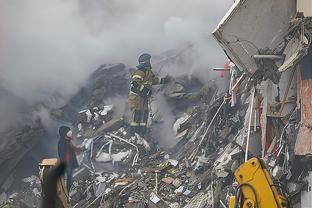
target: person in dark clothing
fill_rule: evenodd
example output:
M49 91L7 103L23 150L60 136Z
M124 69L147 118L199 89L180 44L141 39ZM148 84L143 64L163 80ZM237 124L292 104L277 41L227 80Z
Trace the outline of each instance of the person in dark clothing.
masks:
M224 116L227 116L231 114L231 102L230 104L231 98L231 96L227 91L224 97Z
M69 193L71 185L72 185L72 174L74 169L78 168L78 162L76 156L76 152L82 151L82 148L79 148L73 145L71 141L72 139L72 132L70 128L66 126L62 126L59 128L59 132L60 138L58 144L58 154L61 162L65 163L66 167L66 176L67 180L66 182L68 193Z

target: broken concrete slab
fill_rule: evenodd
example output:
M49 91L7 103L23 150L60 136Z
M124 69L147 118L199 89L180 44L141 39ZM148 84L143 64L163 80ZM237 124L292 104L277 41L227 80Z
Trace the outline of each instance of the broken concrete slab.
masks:
M160 199L153 191L150 195L150 200L155 204L157 204L160 200Z

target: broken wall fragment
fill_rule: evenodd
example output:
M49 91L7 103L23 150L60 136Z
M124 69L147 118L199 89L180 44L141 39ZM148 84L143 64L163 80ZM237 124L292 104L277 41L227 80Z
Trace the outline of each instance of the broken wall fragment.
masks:
M308 55L300 61L300 75L301 79L298 87L299 89L300 97L301 119L299 132L296 143L295 148L295 155L303 155L312 154L312 104L311 100L312 84L312 47L310 46Z

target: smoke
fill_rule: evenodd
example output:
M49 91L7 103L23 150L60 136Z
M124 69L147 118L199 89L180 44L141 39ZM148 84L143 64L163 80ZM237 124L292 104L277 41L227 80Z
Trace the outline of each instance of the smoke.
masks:
M11 96L19 99L8 99L0 93L0 118L12 118L7 121L1 121L1 127L7 127L4 123L10 124L16 122L19 113L23 113L21 106L31 106L39 102L52 103L54 107L63 105L84 83L89 75L102 63L124 63L129 66L135 66L139 54L146 52L156 55L171 50L179 51L188 45L192 45L192 49L183 58L185 65L166 68L162 71L162 75L168 73L174 75L198 72L208 79L211 75L209 67L222 64L225 58L222 51L212 38L211 33L232 3L231 0L214 1L210 0L126 0L95 0L91 1L79 0L0 0L0 74L1 88L5 88ZM62 102L57 98L62 97Z
M172 111L172 107L168 104L164 95L162 94L157 94L151 103L152 107L152 113L154 118L152 119L161 121L159 122L161 123L154 123L151 129L152 131L152 136L156 138L159 145L166 149L169 149L178 142L172 128L175 121L175 116Z
M99 65L103 63L109 63L122 62L128 65L135 65L138 55L143 52L158 54L170 49L178 49L188 44L192 44L194 53L192 58L201 66L205 66L208 74L209 66L218 65L223 62L224 58L221 51L212 38L210 34L233 1L228 0L218 1L194 0L186 0L182 2L178 0L126 0L96 0L92 1L76 0L27 0L23 1L15 0L1 0L0 5L0 28L1 36L0 59L0 71L3 85L15 94L28 102L33 103L46 99L52 93L59 92L64 96L73 94L91 72Z

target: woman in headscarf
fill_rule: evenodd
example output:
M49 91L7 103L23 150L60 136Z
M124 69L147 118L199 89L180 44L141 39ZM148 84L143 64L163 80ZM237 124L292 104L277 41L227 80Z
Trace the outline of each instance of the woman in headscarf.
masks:
M68 192L69 192L72 184L72 174L74 169L78 168L78 162L76 156L76 152L82 151L84 149L74 146L72 142L72 132L70 128L66 126L62 126L59 128L59 132L60 138L58 144L58 154L61 162L64 162L66 165L66 176L67 180L66 183Z

